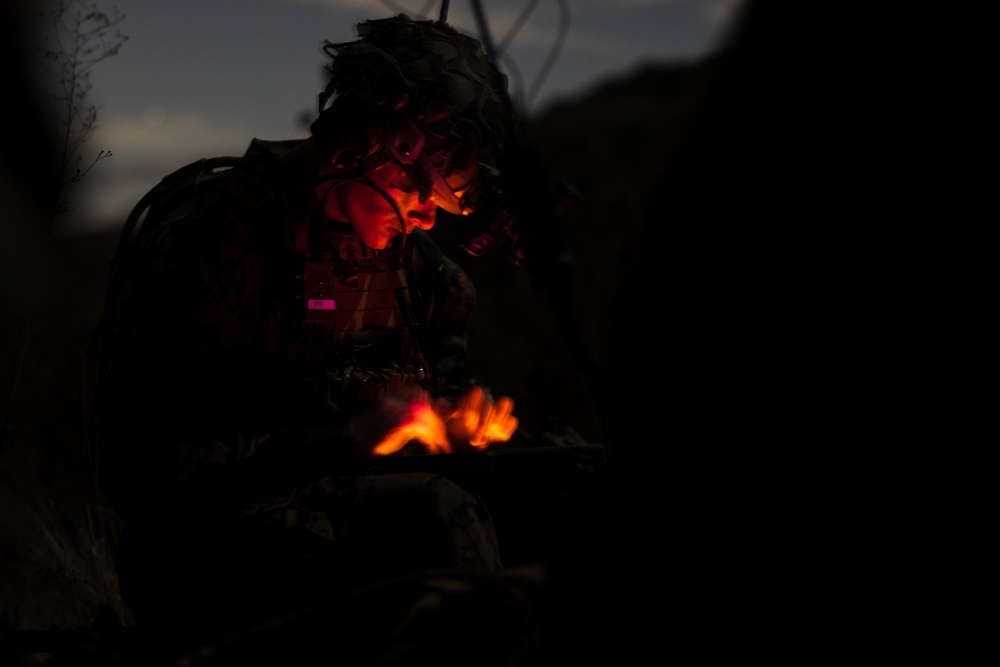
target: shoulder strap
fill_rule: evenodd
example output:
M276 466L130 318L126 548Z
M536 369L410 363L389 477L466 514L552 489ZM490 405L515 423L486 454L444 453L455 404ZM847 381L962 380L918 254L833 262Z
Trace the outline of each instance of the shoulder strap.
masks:
M206 179L233 168L241 168L263 175L267 172L267 168L262 161L248 157L226 156L213 158L204 158L183 167L166 176L143 196L131 211L124 224L112 263L132 238L142 231L154 229L160 224L164 213L170 210L171 204L190 194L204 183Z

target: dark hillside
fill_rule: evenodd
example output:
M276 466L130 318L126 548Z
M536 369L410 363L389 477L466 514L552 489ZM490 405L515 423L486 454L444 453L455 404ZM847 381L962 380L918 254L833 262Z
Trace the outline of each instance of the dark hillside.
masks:
M668 164L698 87L700 68L690 65L649 65L618 80L604 83L582 98L557 104L527 124L524 134L551 182L566 180L581 194L581 202L567 217L531 221L555 237L564 254L518 268L511 264L497 247L479 258L466 255L452 240L455 222L446 220L434 231L440 243L460 262L477 284L480 305L473 335L473 365L496 391L514 397L525 427L536 432L550 416L576 429L590 441L603 441L602 414L605 408L595 395L613 389L603 383L608 368L612 333L622 324L611 317L613 302L637 250L634 239L654 222L669 203L658 200L664 166ZM599 377L591 377L587 364L591 361L573 352L577 340L598 368ZM511 352L516 362L507 361Z

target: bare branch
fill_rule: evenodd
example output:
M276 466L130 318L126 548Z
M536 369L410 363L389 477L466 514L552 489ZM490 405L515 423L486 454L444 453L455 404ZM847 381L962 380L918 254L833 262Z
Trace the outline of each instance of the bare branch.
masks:
M81 168L83 157L80 152L96 130L99 107L87 101L92 87L90 76L92 68L100 62L117 54L128 38L118 28L124 19L115 6L107 12L84 0L53 0L48 9L40 13L42 32L35 50L36 60L44 73L45 90L40 91L44 98L49 100L53 116L51 126L57 151L57 161L55 177L56 190L49 219L50 227L57 215L71 209L62 197L66 187L77 182L93 168L98 161L111 155L111 151L100 151L86 169Z

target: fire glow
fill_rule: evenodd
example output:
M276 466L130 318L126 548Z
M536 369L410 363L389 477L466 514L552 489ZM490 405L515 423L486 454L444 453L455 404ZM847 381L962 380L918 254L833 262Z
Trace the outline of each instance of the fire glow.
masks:
M449 438L449 426L453 435L458 432L475 450L486 450L492 442L507 442L517 429L518 421L512 414L514 404L508 397L501 397L495 403L487 399L483 389L474 387L460 399L454 408L450 408L444 416L438 413L429 398L423 394L409 401L399 424L392 429L372 451L374 455L383 456L395 453L414 440L423 444L429 454L445 454L455 452Z
M445 423L426 400L416 400L411 402L402 423L392 429L373 451L375 455L387 455L397 452L412 440L418 440L425 446L430 454L452 453L453 449L447 439L447 432Z

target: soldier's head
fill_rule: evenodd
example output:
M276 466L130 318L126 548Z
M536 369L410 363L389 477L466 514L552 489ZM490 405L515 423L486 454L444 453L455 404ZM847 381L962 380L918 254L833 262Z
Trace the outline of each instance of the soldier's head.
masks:
M351 190L359 196L367 186L399 204L403 194L416 202L417 218L424 220L429 209L432 223L437 206L457 215L472 211L481 174L497 164L498 157L516 142L515 115L506 77L483 50L479 41L459 32L443 21L415 20L403 15L390 18L366 21L358 25L358 41L326 45L324 50L331 58L329 83L320 97L320 116L310 129L329 159L332 172L363 182L354 188L337 188L336 196L346 204ZM400 220L407 218L407 211L398 210Z

